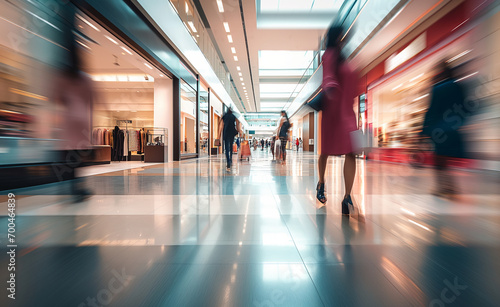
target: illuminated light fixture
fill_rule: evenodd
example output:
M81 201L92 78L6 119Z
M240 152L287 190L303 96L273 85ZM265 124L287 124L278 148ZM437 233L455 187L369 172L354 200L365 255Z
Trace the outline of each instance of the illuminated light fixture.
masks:
M121 49L128 53L129 55L133 55L132 54L127 48L123 47L121 47Z
M417 215L413 212L402 207L401 206L401 210L413 216L415 216Z
M417 76L409 80L409 82L412 82L421 77L425 74L423 73L422 73Z
M469 20L469 18L468 18L465 20L457 26L454 28L453 28L451 32L455 31L457 29Z
M185 11L187 15L189 12L189 7L187 2L185 2Z
M392 89L392 91L394 91L404 85L402 83Z
M103 36L108 39L110 41L116 45L118 45L118 42L112 38L106 35Z
M238 61L238 57L236 56L234 56L234 61Z
M467 50L453 57L446 61L446 63L450 63L458 59L471 52L473 50Z
M233 43L232 35L227 35L229 43Z
M153 67L147 63L144 63L144 65L150 69L153 69Z
M458 79L455 81L454 80L455 84L457 82L459 82L470 77L479 73L478 71L475 72L470 74Z
M229 33L230 32L230 28L229 27L228 22L224 22L223 25L225 29L225 31Z
M241 70L240 66L238 66L236 67L239 72Z
M197 31L195 27L193 22L191 21L188 22L188 23L193 32L197 33Z
M231 50L233 54L237 52L236 51L235 47L231 47Z
M95 26L80 15L78 14L76 14L77 18L78 18L92 28L97 31L100 32L100 30Z
M240 76L242 76L242 73L240 72L237 74Z
M91 49L91 48L78 40L76 40L76 42L85 48L89 49L90 51Z
M245 80L241 77L240 76L240 81L241 81Z
M18 89L12 88L10 88L9 91L15 94L21 95L27 97L45 101L48 101L48 98L44 96L39 95L29 92ZM12 113L14 113L13 111Z
M224 11L222 0L217 0L217 5L220 13L223 13Z
M414 99L413 102L417 101L429 96L429 94L424 94L426 95L423 95L419 97Z
M160 77L164 77L164 75L162 74L160 74Z
M246 90L246 87L243 87L244 90Z
M431 231L428 227L427 227L412 220L408 219L408 221L426 230Z
M243 82L240 84L243 86L246 84Z

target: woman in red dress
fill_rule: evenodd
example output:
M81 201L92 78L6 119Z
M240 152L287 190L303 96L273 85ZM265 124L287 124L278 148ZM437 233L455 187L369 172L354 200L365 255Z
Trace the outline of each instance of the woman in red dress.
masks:
M324 204L327 200L325 196L325 172L329 156L334 156L345 155L344 172L345 194L342 203L342 214L349 214L349 206L352 206L351 193L356 170L355 156L351 142L351 132L357 130L356 117L353 109L353 105L358 83L358 78L356 73L344 59L341 54L343 31L342 27L337 26L333 26L328 30L327 41L327 47L323 56L323 80L322 84L323 92L323 100L321 130L321 153L318 161L319 175L319 181L317 187L317 199Z

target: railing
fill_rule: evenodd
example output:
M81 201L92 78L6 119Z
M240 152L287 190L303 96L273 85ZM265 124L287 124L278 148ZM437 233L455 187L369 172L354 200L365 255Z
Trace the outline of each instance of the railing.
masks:
M232 84L230 75L222 64L222 61L219 56L208 32L204 26L201 20L194 4L191 0L169 0L183 22L187 30L197 44L221 82L224 88L231 98L234 103L238 102L245 108L241 100L236 93Z

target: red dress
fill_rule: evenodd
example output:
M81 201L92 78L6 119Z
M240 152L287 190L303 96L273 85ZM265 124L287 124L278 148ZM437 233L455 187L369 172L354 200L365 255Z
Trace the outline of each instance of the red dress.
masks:
M351 132L357 130L357 122L353 107L354 103L354 99L357 95L358 83L358 79L357 75L347 62L338 65L338 52L332 48L328 48L323 55L323 81L322 86L324 93L321 128L321 153L329 155L341 155L353 152L350 135Z

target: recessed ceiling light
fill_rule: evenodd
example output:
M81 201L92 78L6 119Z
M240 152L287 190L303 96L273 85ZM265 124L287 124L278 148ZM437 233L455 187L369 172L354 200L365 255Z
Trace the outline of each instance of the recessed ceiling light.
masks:
M236 56L234 56L234 60L237 61L238 61L238 57Z
M230 31L229 27L228 22L224 22L223 25L224 25L225 31L229 33Z
M229 43L233 43L232 35L227 35Z
M237 74L240 76L242 76L242 73L240 72Z
M164 77L164 75L162 74L160 74L160 77Z
M223 3L222 5L222 0L217 0L217 2L218 8L220 13L223 13L224 12Z
M130 55L132 55L132 53L126 48L122 46L121 49L128 53Z
M80 15L78 14L76 14L77 18L78 18L88 25L89 26L95 30L99 32L101 31L95 26Z
M241 70L240 66L238 66L236 67L239 72Z
M153 69L153 67L147 63L144 63L145 66L151 69Z
M243 89L246 89L246 87L243 87Z
M192 21L188 21L189 26L191 27L192 31L196 33L197 31L195 27L193 22Z
M125 55L125 53L123 52L120 54Z
M236 53L236 51L235 47L231 47L231 49L232 53Z
M243 87L245 84L244 82L241 83Z
M245 80L241 77L240 76L240 81L241 81Z
M115 44L118 45L118 42L116 41L112 38L106 35L103 36Z

